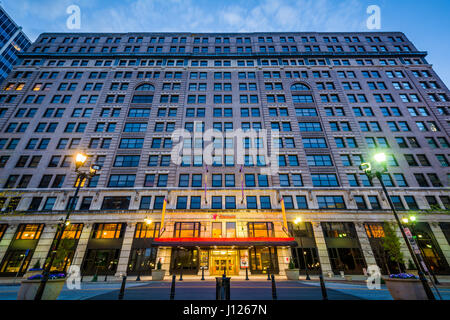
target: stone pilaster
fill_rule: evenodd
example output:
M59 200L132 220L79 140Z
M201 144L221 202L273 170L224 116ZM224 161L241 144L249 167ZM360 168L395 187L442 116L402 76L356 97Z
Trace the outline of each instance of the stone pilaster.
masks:
M57 229L57 224L50 224L45 226L36 247L34 253L30 262L30 267L33 267L36 262L40 261L41 268L43 266L46 259L51 248L52 243L55 237Z
M17 229L17 225L8 225L8 227L5 232L0 243L0 264L3 259L11 243L12 242Z
M284 276L286 273L285 274L285 269L288 269L289 262L288 262L291 258L291 252L289 248L283 247L278 247L277 250L278 258L279 274L280 276Z
M90 237L92 228L92 224L87 225L85 224L81 233L75 253L72 265L74 265L81 267L87 247L88 242Z
M359 241L363 255L365 259L367 266L367 267L371 265L377 265L375 257L366 232L362 223L357 222L356 224L355 222L355 227Z
M430 227L439 246L448 264L450 265L450 246L441 228L438 223L429 223Z
M134 236L136 225L135 223L131 223L127 225L126 230L122 244L122 246L118 263L118 265L115 276L126 275L128 263Z
M321 222L312 222L313 232L314 230L314 235L317 247L318 254L322 270L323 275L326 276L330 272L332 272L331 264L329 258L328 252L326 244L322 227L320 223Z

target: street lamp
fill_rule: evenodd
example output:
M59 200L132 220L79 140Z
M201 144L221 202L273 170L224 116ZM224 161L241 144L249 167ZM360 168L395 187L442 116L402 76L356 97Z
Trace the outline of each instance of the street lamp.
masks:
M306 261L304 252L303 247L302 236L299 231L300 244L301 246L301 251L302 257L305 267L306 280L311 280L309 275L307 261ZM297 225L297 230L300 231L299 225L302 221L303 220L299 217L298 217L294 220L294 224ZM300 270L301 272L300 264L299 262L299 277L300 275ZM300 260L299 261L300 263Z
M40 285L37 291L35 296L35 300L41 300L47 282L49 277L51 268L52 266L62 239L65 229L71 224L69 219L70 215L74 209L76 201L79 191L85 180L90 179L96 175L101 168L99 165L92 165L88 173L80 171L80 169L85 163L87 159L87 155L83 153L79 152L74 156L75 163L76 181L75 179L76 189L74 195L71 200L69 200L68 206L67 213L62 223L57 225L57 237L55 243L50 252L50 259L48 263L44 266L43 275Z
M403 238L405 242L416 267L418 271L419 277L429 300L436 300L421 269L419 262L407 237L403 227L388 192L382 178L382 174L386 173L388 171L387 168L386 157L385 153L380 152L374 155L375 165L373 170L370 162L364 163L360 165L360 169L364 171L370 181L375 177L379 180L383 191L387 199Z

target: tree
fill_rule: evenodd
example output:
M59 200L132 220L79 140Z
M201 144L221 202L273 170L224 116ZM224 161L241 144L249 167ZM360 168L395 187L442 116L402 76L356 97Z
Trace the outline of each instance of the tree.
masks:
M383 225L385 236L383 240L382 239L382 244L384 249L388 253L390 260L396 262L399 270L402 270L401 265L405 264L404 263L404 257L401 251L401 245L400 240L396 233L395 228L393 224L389 222L384 222L384 227Z

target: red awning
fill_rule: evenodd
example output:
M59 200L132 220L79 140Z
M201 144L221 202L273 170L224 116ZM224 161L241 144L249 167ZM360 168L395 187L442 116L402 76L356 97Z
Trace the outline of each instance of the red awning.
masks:
M191 246L294 246L298 246L294 238L155 238L153 241L153 245L160 246L171 246L169 247L184 246L188 247Z

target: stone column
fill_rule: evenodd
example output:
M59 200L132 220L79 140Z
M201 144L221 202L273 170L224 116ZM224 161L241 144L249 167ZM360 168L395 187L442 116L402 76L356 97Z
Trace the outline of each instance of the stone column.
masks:
M357 222L356 224L355 222L355 227L363 255L365 259L367 266L367 267L371 265L377 265L377 264L372 248L370 244L369 239L363 225L363 223Z
M290 248L282 247L278 247L277 250L278 257L279 275L282 276L286 276L285 269L288 269L289 262L286 262L286 258L289 258L289 260L291 259L291 255Z
M134 236L136 225L136 223L131 223L127 224L126 230L122 244L118 265L115 276L118 277L122 274L122 275L126 275L128 263Z
M448 264L450 265L450 246L441 228L438 223L429 223L430 227L439 246Z
M322 228L320 222L312 222L312 225L316 244L319 258L322 270L324 276L327 276L329 272L333 273L332 272L331 264L329 258L328 252Z
M87 247L88 242L90 237L92 228L92 224L85 224L83 227L74 256L74 258L72 264L81 268L81 267Z
M16 225L8 225L8 228L6 229L1 241L0 242L0 264L3 259L9 247L9 246L13 240L15 234L18 226Z
M39 261L42 268L51 248L52 243L55 237L57 229L57 224L51 224L45 226L36 247L29 266L33 267L36 262Z

